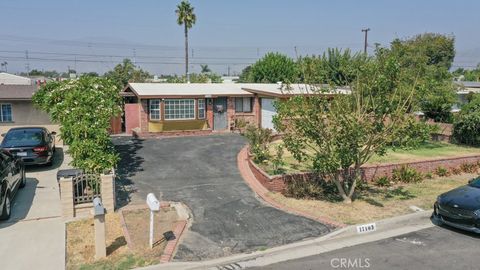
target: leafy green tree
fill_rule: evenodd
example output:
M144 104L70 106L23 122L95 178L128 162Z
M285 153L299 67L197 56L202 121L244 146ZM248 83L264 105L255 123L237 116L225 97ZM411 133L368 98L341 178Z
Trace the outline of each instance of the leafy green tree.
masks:
M193 83L222 83L221 75L220 77L219 75L212 73L204 73L196 74L198 73L194 73L190 74L190 82ZM187 78L184 76L171 76L167 78L167 83L187 83Z
M117 116L121 113L121 99L117 85L112 80L88 76L81 76L78 80L53 81L48 83L36 92L33 98L34 104L48 113L53 121L60 124L60 135L62 139L69 147L69 152L73 160L70 164L89 173L102 173L115 167L119 157L115 152L109 135L110 121L112 117Z
M241 77L241 81L245 82L264 83L273 83L280 82L290 83L297 82L299 77L298 69L296 64L292 59L285 55L278 53L268 53L261 59L251 66L246 68L242 73ZM243 73L248 72L247 75Z
M462 81L480 81L480 63L478 64L477 64L476 68L471 70L467 70L462 68L459 68L452 72L452 75L458 79Z
M452 65L455 55L455 46L454 48L455 39L453 36L449 36L433 33L424 33L405 40L395 39L391 44L392 50L397 52L401 55L402 62L401 60L402 65L411 66L420 63L424 63L428 65L433 65L446 68L448 70Z
M302 82L324 84L347 85L353 81L357 75L357 71L362 64L367 60L366 54L360 53L352 54L350 50L343 50L330 48L321 56L311 56L301 57L298 62Z
M113 70L107 72L104 76L111 79L116 83L119 88L123 88L130 82L145 82L145 80L152 77L148 72L136 67L131 61L130 59L124 59L123 62L115 66Z
M188 65L188 30L193 27L193 26L196 22L196 16L194 13L194 9L189 2L184 0L178 5L177 6L177 10L175 11L177 16L177 21L178 25L183 25L184 27L185 41L185 75L187 79L188 82L189 80Z
M397 59L399 67L403 69L406 73L410 73L410 84L416 87L414 102L411 109L419 109L425 113L426 117L433 119L438 122L452 122L452 118L451 109L456 101L456 97L453 85L451 73L448 71L453 61L455 55L454 42L454 38L439 34L427 33L404 40L397 39L392 42L390 48L377 48L376 53L376 57L392 56Z
M320 89L312 96L299 95L283 102L279 102L275 104L278 114L274 118L275 128L284 134L283 140L286 147L292 154L297 161L310 163L313 170L325 181L333 181L337 188L339 196L347 203L351 202L357 185L361 177L361 166L367 162L374 154L381 155L385 154L387 147L391 147L391 141L407 143L397 139L403 136L409 117L407 113L411 105L414 92L414 88L405 77L409 75L399 68L398 62L394 56L368 60L357 72L357 76L350 86L351 94L338 94L331 100L321 93L330 89Z

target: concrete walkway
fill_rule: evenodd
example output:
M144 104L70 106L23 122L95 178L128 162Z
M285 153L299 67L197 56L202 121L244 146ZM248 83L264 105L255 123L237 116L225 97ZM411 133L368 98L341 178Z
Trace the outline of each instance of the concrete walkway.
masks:
M46 167L42 166L27 168L27 183L24 189L19 190L13 202L12 215L9 220L0 222L0 269L64 269L65 255L65 224L61 216L61 208L57 182L56 179L56 174L60 166L67 162L63 162L64 156L62 148L57 148L55 162L52 167Z

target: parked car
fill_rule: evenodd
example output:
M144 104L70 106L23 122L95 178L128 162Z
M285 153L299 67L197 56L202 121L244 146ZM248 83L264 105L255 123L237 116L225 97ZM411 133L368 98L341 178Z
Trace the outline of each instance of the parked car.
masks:
M25 168L23 162L19 159L6 152L0 151L0 220L5 220L9 218L11 214L11 203L19 188L23 188L26 184Z
M46 128L38 127L24 127L20 128L12 128L5 134L1 134L4 138L0 146L5 151L21 159L25 165L35 165L39 164L52 165L53 163L55 148L55 132L49 132Z
M467 185L462 186L442 194L438 198L434 205L434 210L432 216L432 220L437 224L444 224L464 230L476 233L480 233L480 176L469 181Z

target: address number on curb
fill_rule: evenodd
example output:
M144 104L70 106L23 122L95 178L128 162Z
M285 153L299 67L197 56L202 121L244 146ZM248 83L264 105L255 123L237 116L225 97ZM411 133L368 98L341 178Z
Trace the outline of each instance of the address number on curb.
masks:
M365 224L357 226L357 233L366 233L376 231L376 223L371 223L369 224Z

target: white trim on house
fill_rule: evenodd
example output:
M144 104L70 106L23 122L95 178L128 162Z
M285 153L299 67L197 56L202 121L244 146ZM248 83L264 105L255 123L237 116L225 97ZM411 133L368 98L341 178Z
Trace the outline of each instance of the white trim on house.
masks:
M182 98L180 99L165 99L164 102L164 117L165 121L186 120L196 120L196 100L191 98ZM171 113L167 110L167 102L170 101L178 101L179 103L183 101L183 102L188 101L193 101L193 117L184 118L168 118L166 117L170 117ZM181 109L179 108L175 108L177 104L172 104L174 105L173 110L173 116L175 117L175 109ZM185 106L185 104L181 104L184 106ZM188 107L191 107L189 104ZM181 105L179 104L178 104L179 106ZM184 108L183 108L184 110L186 109ZM185 114L185 113L186 112L182 113Z
M0 123L10 123L14 122L13 107L14 106L10 103L0 103ZM3 106L5 105L9 105L10 107L10 113L11 119L7 121L4 121L3 118Z

